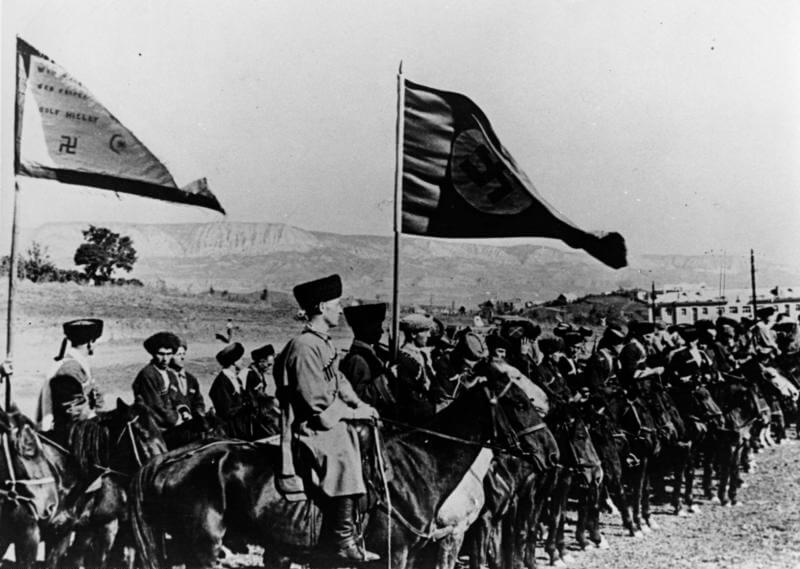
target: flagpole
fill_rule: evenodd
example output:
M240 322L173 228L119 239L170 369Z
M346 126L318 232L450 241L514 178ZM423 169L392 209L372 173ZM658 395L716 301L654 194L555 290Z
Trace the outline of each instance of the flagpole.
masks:
M401 192L403 168L404 111L404 99L405 91L402 61L399 66L397 77L397 107L396 130L396 153L394 195L395 210L394 221L394 249L393 272L392 314L391 354L393 363L397 361L399 350L399 320L400 314L399 291L400 250L401 242L402 220L402 199Z
M6 328L6 359L13 362L14 332L14 300L16 288L17 274L17 249L19 237L19 199L20 191L18 182L15 178L12 218L12 228L9 263L8 268L7 330ZM8 410L10 406L11 394L11 374L4 377L6 383L5 388L5 404L4 409Z
M751 248L750 254L751 276L752 301L753 311L753 319L757 321L757 314L756 316L757 309L756 286L755 274L756 274L754 258L754 252Z

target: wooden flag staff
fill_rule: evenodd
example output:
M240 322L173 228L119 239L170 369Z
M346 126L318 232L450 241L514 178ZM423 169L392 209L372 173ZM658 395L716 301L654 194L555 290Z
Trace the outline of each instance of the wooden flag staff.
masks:
M392 361L397 362L399 350L399 317L400 313L399 292L400 251L402 226L402 191L404 120L405 92L405 83L401 60L397 77L397 85L398 93L396 129L396 154L394 195L395 201L394 230L394 251L393 274L392 309L391 353Z

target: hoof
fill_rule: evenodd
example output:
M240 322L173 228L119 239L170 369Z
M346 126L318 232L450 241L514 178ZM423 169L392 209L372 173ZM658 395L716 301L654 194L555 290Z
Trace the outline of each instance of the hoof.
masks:
M688 512L684 509L683 508L679 508L675 510L675 515L679 517L686 517L688 516Z
M648 525L644 524L646 525L642 525L641 529L642 533L646 535L652 533L652 530Z
M634 530L633 535L634 538L637 539L642 539L644 536L642 530L636 529L638 530Z
M566 562L562 559L558 558L552 561L551 561L550 565L554 567L558 567L563 568L567 567L567 566Z
M561 558L562 562L566 564L574 563L576 561L575 557L571 554L569 553L565 553Z
M649 528L653 531L660 529L660 525L654 520L650 520L646 523L648 523Z
M727 507L729 504L728 500L722 499L720 501L720 506L723 507Z
M742 505L743 502L741 500L737 499L731 499L730 504L732 506L737 506Z
M699 506L694 504L693 504L688 507L688 511L693 514L700 514L701 510Z
M609 543L605 538L606 537L602 537L600 541L594 545L598 549L605 550L610 548L610 544Z

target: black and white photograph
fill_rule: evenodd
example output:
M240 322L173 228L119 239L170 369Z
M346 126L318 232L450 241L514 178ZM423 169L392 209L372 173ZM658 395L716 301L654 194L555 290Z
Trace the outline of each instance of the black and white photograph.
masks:
M800 167L800 4L787 0L601 0L307 0L3 0L0 4L0 474L0 567L18 569L640 569L792 569L800 567Z

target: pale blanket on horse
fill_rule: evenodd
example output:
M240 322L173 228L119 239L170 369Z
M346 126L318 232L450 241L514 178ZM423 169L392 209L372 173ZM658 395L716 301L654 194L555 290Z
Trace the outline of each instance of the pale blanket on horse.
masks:
M434 534L441 533L442 537L448 534L466 530L477 518L483 507L485 500L483 481L487 473L493 458L493 452L489 449L484 448L478 455L472 465L457 486L444 502L437 513L435 523L438 529L434 530Z

